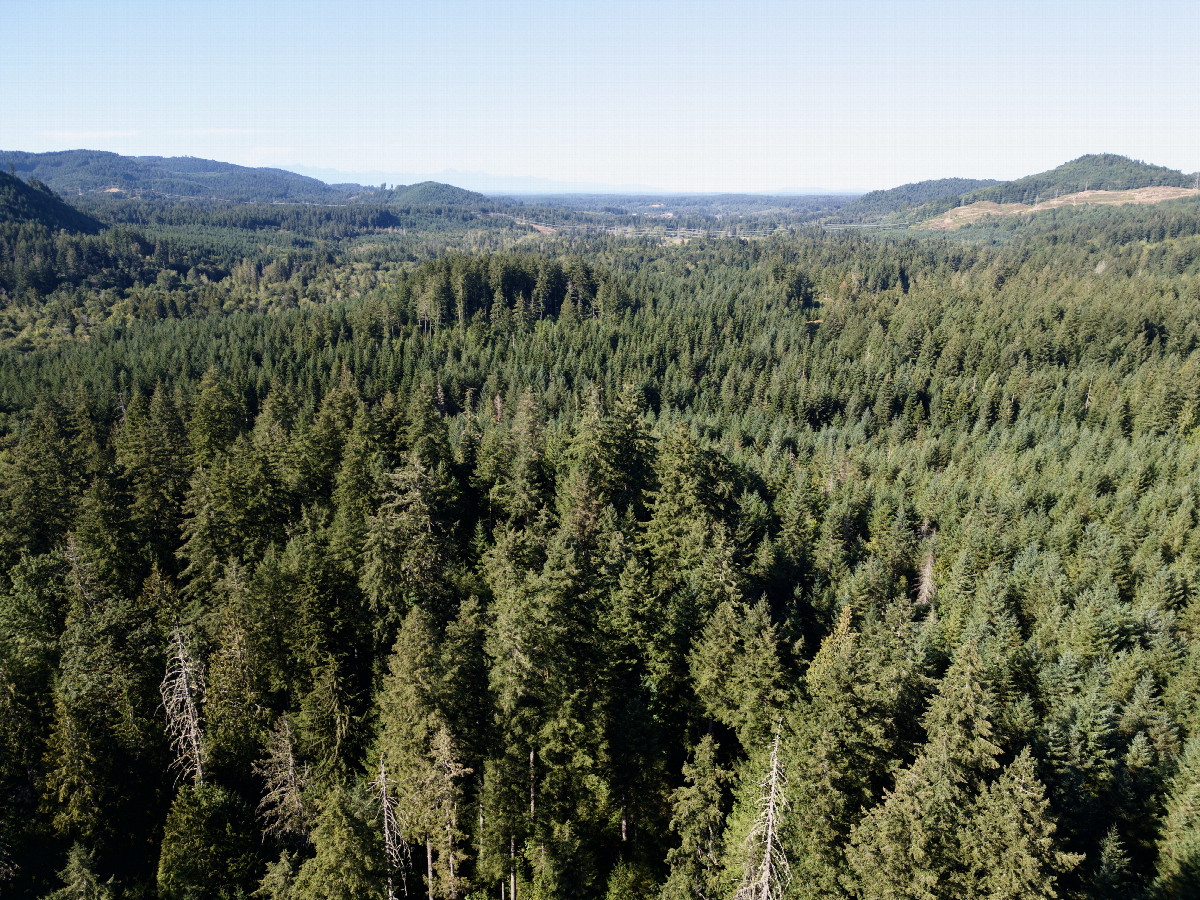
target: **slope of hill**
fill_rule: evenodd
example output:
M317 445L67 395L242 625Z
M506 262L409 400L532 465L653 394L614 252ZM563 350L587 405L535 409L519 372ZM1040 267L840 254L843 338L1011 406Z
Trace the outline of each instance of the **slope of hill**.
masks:
M63 230L94 234L101 228L99 223L63 201L44 183L33 179L28 183L12 175L0 171L0 224L20 224L33 223L42 225L52 230Z
M951 230L989 218L999 216L1027 215L1053 209L1098 206L1143 205L1200 196L1200 190L1185 187L1155 186L1124 190L1091 190L1067 194L1042 200L1035 205L1012 202L1002 204L986 200L978 201L949 209L929 219L923 226L935 230Z
M946 178L906 184L892 189L871 191L859 197L839 211L839 215L851 221L882 217L945 198L955 197L980 188L1000 184L996 181L988 179Z
M1113 154L1088 154L1047 171L1000 183L996 183L952 196L948 195L900 212L897 217L911 223L926 221L939 217L953 209L983 203L1005 206L1016 204L1028 207L1073 195L1134 191L1146 188L1192 188L1197 176Z
M0 152L0 168L11 168L23 178L36 178L63 194L107 192L133 194L153 194L236 201L333 203L342 202L365 191L375 192L356 185L331 186L315 179L278 169L245 167L217 161L187 157L128 157L109 152L89 150L74 150L51 153Z
M468 206L493 205L493 201L481 194L439 182L427 181L405 186L397 186L390 190L381 192L373 199L386 205L421 206Z
M1163 166L1154 165L1115 154L1090 154L1078 158L1048 171L974 191L968 195L970 202L984 200L999 203L1019 203L1030 204L1056 196L1092 190L1107 191L1124 191L1150 187L1192 187L1195 177Z

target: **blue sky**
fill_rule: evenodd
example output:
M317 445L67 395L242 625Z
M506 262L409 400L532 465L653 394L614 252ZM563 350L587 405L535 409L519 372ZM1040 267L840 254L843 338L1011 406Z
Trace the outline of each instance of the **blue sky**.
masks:
M456 170L671 190L864 190L942 176L1011 178L1045 169L1086 152L1114 151L1192 172L1200 168L1200 2L1070 2L1010 0L914 3L849 0L774 2L429 2L253 2L0 0L0 148L39 151L85 147L135 154L204 156L248 165L309 166L352 172L431 173Z

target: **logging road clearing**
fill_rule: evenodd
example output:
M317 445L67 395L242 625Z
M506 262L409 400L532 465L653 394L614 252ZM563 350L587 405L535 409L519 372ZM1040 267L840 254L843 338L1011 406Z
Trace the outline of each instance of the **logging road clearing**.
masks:
M990 201L982 201L954 208L923 223L919 227L935 230L952 230L990 217L1020 215L1067 207L1102 205L1151 204L1187 197L1200 196L1200 190L1180 187L1159 186L1119 191L1087 190L1040 201L1036 204L1008 203L1001 204Z

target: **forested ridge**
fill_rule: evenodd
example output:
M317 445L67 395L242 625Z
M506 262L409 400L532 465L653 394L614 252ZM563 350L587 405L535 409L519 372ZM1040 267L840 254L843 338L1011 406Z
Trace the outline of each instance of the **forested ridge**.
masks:
M1117 191L1153 186L1191 187L1196 177L1167 167L1150 164L1115 154L1088 154L1046 172L979 189L967 195L963 201L990 200L1000 203L1016 202L1028 204L1034 203L1038 198L1045 199L1056 193L1067 194L1087 190Z
M19 151L0 151L0 166L26 179L37 178L61 193L78 194L115 191L172 195L178 197L222 198L226 200L268 202L342 202L365 191L360 185L329 185L319 180L279 169L247 167L194 157L123 156L112 152L89 150L70 150L48 153L34 153Z
M36 221L48 228L75 232L96 233L100 227L99 223L64 202L46 185L35 180L26 182L10 174L0 172L0 224L7 225Z
M37 276L4 274L5 315L25 329L0 346L0 791L0 889L17 897L517 898L1188 898L1200 883L1200 429L1200 243L1194 202L1130 209L1060 210L1034 224L901 239L802 229L763 240L705 239L678 242L556 235L413 208L413 233L385 242L382 220L249 208L136 205L98 236L25 222L6 241L47 248Z
M1122 191L1155 186L1192 187L1200 177L1200 173L1189 174L1115 154L1088 154L1044 172L1008 181L953 178L930 180L905 185L889 190L868 192L838 211L838 218L851 221L878 219L893 221L921 222L957 207L985 201L1002 204L1017 203L1034 206L1037 202L1084 191Z
M857 198L838 212L838 216L852 221L862 219L874 219L947 198L954 198L955 202L961 196L977 189L997 184L993 179L944 178L907 184L892 189L871 191Z

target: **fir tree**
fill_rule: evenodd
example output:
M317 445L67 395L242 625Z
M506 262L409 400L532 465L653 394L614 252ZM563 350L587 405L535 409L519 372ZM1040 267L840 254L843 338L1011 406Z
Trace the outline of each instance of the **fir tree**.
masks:
M667 857L670 874L663 892L664 900L714 900L722 895L721 849L723 844L727 795L732 773L719 765L718 747L711 735L706 735L696 747L692 761L685 764L683 771L684 783L672 796L673 814L670 827L679 837L680 845L671 849Z

